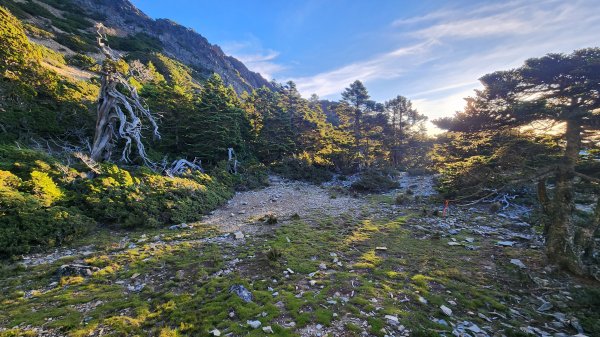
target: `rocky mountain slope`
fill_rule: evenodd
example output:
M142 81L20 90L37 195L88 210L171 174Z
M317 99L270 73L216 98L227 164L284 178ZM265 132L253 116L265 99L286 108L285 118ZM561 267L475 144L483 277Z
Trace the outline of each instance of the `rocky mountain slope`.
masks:
M219 46L212 44L204 37L193 30L166 19L154 20L135 7L129 0L69 0L65 1L49 0L1 0L0 5L4 5L22 20L30 25L29 34L31 39L65 55L83 54L96 58L100 57L95 47L95 23L100 22L108 28L109 42L113 48L127 53L144 54L159 52L192 68L195 79L201 80L217 72L228 85L232 85L238 93L264 86L270 86L270 83L259 74L251 71L240 61L224 53Z

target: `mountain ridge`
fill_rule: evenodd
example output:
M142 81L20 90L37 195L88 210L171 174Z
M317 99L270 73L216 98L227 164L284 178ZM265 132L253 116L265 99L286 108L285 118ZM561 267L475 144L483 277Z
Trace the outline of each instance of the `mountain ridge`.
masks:
M211 43L201 34L170 19L152 19L128 0L72 0L68 1L46 0L0 0L0 5L6 5L29 24L49 33L41 36L29 36L37 42L65 55L85 54L101 60L95 44L95 23L102 23L108 30L109 43L113 49L126 53L137 51L119 47L138 44L147 49L141 52L157 51L195 70L196 79L199 83L214 73L219 74L225 83L232 86L238 94L265 86L273 89L272 84L258 73L250 70L241 61L230 55L226 55L218 45ZM140 36L144 38L140 41L135 38Z
M204 36L192 29L179 24L173 20L164 18L152 19L128 0L74 0L81 6L95 11L107 16L106 24L121 29L130 34L142 32L157 38L162 42L165 53L181 62L198 70L206 77L215 72L221 76L226 84L231 84L238 93L247 90L264 86L271 87L270 83L258 73L250 71L242 62L224 53L218 45L210 43Z

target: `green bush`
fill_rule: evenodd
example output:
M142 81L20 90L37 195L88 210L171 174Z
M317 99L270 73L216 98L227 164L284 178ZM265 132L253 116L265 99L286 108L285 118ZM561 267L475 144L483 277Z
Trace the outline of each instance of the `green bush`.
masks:
M109 45L114 49L132 52L160 52L162 49L162 42L158 39L147 34L143 33L138 33L132 36L121 37L117 36L109 36L108 41Z
M384 171L374 169L370 169L362 173L359 179L351 185L351 189L360 192L381 192L386 191L399 186L397 182L391 179L389 173Z
M76 55L68 56L66 60L67 64L78 67L82 69L90 69L95 68L98 64L95 59L89 56L82 54L74 54Z
M86 181L82 196L91 215L100 221L119 225L127 228L138 227L156 227L170 224L200 220L202 215L215 208L231 197L233 193L231 186L214 179L206 174L195 172L183 177L168 178L143 169L133 177L129 172L114 165L102 165L102 174L93 179Z
M59 206L48 207L64 195L54 181L46 173L38 171L32 171L30 180L23 182L20 178L8 171L0 171L0 257L8 257L15 254L29 253L33 247L46 248L55 246L71 240L86 232L94 224L94 220L82 215L78 209Z
M297 158L286 158L271 165L272 171L286 178L296 180L306 181L314 183L322 183L332 179L333 175L330 170L314 165L303 159Z
M218 165L218 169L220 174L217 178L222 181L225 182L232 186L238 191L246 191L264 187L269 185L269 175L267 172L267 167L259 162L250 160L251 161L244 161L238 168L238 174L230 174L226 173L226 162L223 162Z

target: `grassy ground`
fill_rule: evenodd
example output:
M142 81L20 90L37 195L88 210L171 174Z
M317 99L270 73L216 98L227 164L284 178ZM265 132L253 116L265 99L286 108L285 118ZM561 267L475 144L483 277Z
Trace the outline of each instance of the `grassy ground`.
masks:
M600 334L599 312L600 292L597 285L543 269L542 251L514 247L498 248L492 238L478 238L479 250L467 250L461 246L449 246L447 237L425 237L413 227L423 219L413 206L399 212L389 212L390 200L374 196L359 217L341 216L334 218L321 214L265 226L257 235L239 241L203 225L183 230L157 230L153 232L127 233L128 240L123 240L123 233L96 232L96 251L81 261L76 256L64 258L53 263L24 268L16 264L5 264L1 269L0 324L4 329L0 336L40 335L59 336L208 336L218 333L234 336L263 336L272 334L261 328L270 326L275 336L403 336L451 336L452 325L466 320L495 335L526 336L522 328L530 327L575 333L573 326L553 327L555 312L565 313L567 321L575 317L590 336ZM56 271L60 265L75 261L100 268L90 277L73 276L57 278ZM233 285L242 285L252 293L254 299L248 303L229 291ZM549 299L554 309L538 313L541 297ZM529 269L523 270L508 262L513 257L527 262ZM260 320L261 327L254 329L248 326L248 320ZM449 317L439 308L443 305L453 310ZM542 286L532 280L536 278L550 281ZM388 316L398 317L397 323Z

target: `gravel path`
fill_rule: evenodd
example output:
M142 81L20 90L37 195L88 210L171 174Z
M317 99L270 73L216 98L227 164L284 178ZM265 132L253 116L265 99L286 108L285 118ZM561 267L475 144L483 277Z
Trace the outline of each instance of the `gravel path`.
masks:
M260 190L237 193L227 204L216 210L203 219L202 223L219 227L223 232L231 232L240 230L254 232L259 219L267 214L271 213L279 219L287 219L297 213L300 217L313 216L337 216L343 213L358 212L368 202L363 198L357 198L347 195L333 195L328 189L318 186L302 182L285 180L279 177L271 176L270 181L270 186Z

